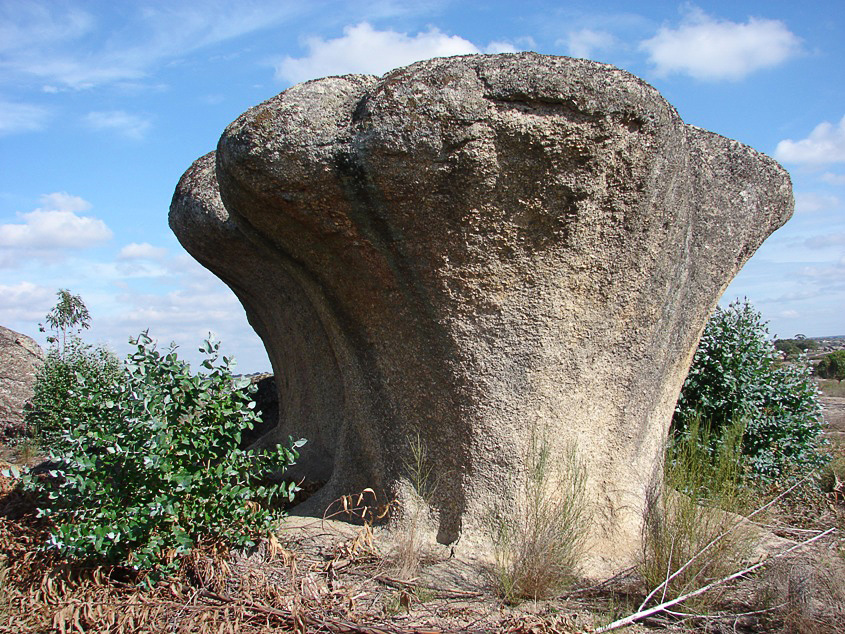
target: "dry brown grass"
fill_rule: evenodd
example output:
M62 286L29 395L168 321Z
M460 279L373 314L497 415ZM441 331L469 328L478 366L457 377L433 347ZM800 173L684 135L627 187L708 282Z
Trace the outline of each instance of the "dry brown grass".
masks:
M375 624L385 611L369 602L362 602L354 587L338 586L331 570L338 560L310 561L272 542L265 545L262 552L246 557L233 556L210 545L196 550L183 560L180 573L151 589L144 589L137 584L138 576L127 570L108 567L70 567L35 556L32 549L14 560L7 589L9 608L0 622L0 632L14 633L41 632L112 632L237 633L326 631L331 632L385 632ZM396 626L391 632L408 632L412 630ZM19 534L17 544L24 543Z
M546 438L535 434L531 440L519 499L509 508L499 510L493 524L496 564L494 570L494 581L501 596L510 604L525 599L549 598L569 585L579 576L578 564L583 550L586 517L585 468L573 449L555 457Z
M359 551L357 545L327 560L307 560L270 537L258 551L248 556L231 553L216 543L203 544L182 559L179 573L149 589L142 586L143 574L118 566L69 565L37 550L44 540L50 528L35 516L31 501L4 485L5 494L0 501L0 561L5 563L0 591L0 633L48 632L150 632L199 633L240 632L371 631L366 623L376 616L357 601L352 588L332 588L333 571L341 554L349 559Z
M234 564L227 552L212 544L200 548L184 559L179 574L152 589L145 589L138 583L143 578L137 572L116 566L71 566L38 552L37 547L46 535L46 527L37 525L31 517L23 516L19 522L0 517L0 540L8 566L4 591L6 608L0 621L0 632L159 632L245 632L288 631L295 629L305 601L301 592L292 592L288 584L294 581L289 560L270 551L260 565Z
M432 501L436 491L437 483L427 449L419 433L410 438L408 449L403 462L403 467L410 490L405 492L403 503L395 508L397 529L394 535L394 545L388 557L397 577L410 582L417 577L425 555L426 541L431 535L430 525L433 520L430 516Z
M745 584L750 594L748 604L757 609L766 610L757 630L793 634L808 632L823 634L831 634L845 631L845 500L820 491L816 486L808 482L778 500L767 527L776 534L792 541L799 541L833 527L837 529L833 537L794 554L772 562L760 575Z
M683 595L723 577L738 569L753 547L754 532L743 526L743 513L751 511L748 491L744 487L741 466L741 424L736 424L727 431L718 451L712 457L706 448L710 443L709 433L694 421L689 428L687 437L677 439L667 451L664 477L658 480L648 499L645 515L642 558L639 568L647 591L659 589L652 599L654 604ZM701 610L718 599L719 593L712 592L689 602L691 608Z
M814 552L800 554L773 563L760 578L755 590L754 602L762 609L768 608L770 616L767 623L771 630L791 634L799 634L811 632L815 634L837 634L845 631L845 564L840 557L832 556L821 549Z
M444 632L582 633L634 611L642 600L641 585L633 576L587 588L576 586L547 600L508 606L481 589L440 584L422 560L418 578L408 581L398 577L379 551L378 535L368 524L387 511L368 491L336 501L332 514L358 518L359 525L345 528L342 538L311 545L300 538L271 539L250 555L232 555L211 542L183 560L178 574L148 591L138 586L139 574L120 567L70 566L36 552L47 528L32 514L32 502L14 493L7 479L0 478L0 564L5 561L5 584L0 579L0 633L69 632L246 632L354 632L390 634ZM822 634L844 631L842 590L845 586L845 560L835 547L837 542L826 538L811 549L772 564L761 574L734 584L701 615L685 607L655 617L627 631L718 632L773 633L818 632ZM778 534L799 541L833 523L845 530L845 508L822 497L810 502L807 491L787 502L768 520ZM315 533L322 535L335 530L317 518Z
M840 382L834 379L817 379L819 388L824 396L831 397L845 397L845 382Z

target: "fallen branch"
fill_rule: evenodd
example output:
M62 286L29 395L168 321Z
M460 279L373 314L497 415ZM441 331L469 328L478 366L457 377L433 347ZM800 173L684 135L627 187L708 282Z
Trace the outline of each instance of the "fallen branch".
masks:
M731 533L745 522L742 520L748 520L766 509L798 487L811 477L816 472L813 472L774 498L766 504L752 512L746 517L738 521L730 528L713 539L706 545L702 548L679 568L651 591L645 598L639 607L641 612L650 600L662 589L664 590L661 601L665 598L666 591L668 584L677 577L709 549ZM669 561L671 564L671 555Z
M568 591L560 596L564 598L570 598L576 595L591 592L608 585L636 570L636 566L631 566L608 578L593 585L583 588L578 588Z
M762 567L772 560L786 555L798 549L822 538L833 532L836 528L832 527L825 531L765 560L706 585L698 589L648 609L642 610L604 626L595 629L596 634L611 631L632 624L637 621L648 617L696 596L700 595L715 587L753 572Z
M708 619L713 620L738 619L744 617L751 616L773 612L786 606L788 603L780 603L780 604L767 608L739 613L719 614L705 614L680 612L669 610L668 608L664 610L665 613L679 618L685 620L704 620Z

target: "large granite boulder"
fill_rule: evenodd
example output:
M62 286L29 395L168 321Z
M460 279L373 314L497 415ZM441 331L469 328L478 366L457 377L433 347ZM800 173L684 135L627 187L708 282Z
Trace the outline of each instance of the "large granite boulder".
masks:
M37 373L44 361L44 353L36 341L27 336L0 326L0 440L21 435L25 431L23 416L24 406L28 400L32 398Z
M526 53L433 59L393 71L382 77L351 75L302 83L247 111L224 131L216 152L202 157L182 176L171 206L170 225L188 252L232 287L269 352L280 397L280 423L258 443L283 442L289 434L308 439L298 473L328 483L304 505L316 513L338 496L371 487L388 497L406 491L409 438L421 437L436 474L437 487L430 502L439 523L439 542L469 544L488 535L490 510L517 497L531 437L542 434L558 448L575 447L586 465L591 519L585 572L595 576L627 566L638 551L646 491L658 476L670 418L702 328L726 285L765 238L791 216L793 201L789 176L776 162L742 144L686 124L654 88L622 70L594 62Z

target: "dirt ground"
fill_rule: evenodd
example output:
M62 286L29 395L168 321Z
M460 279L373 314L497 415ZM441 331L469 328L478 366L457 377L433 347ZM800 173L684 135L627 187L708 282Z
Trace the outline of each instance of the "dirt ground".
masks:
M514 634L582 634L636 611L644 595L634 570L600 584L581 583L552 599L507 605L493 593L490 580L469 564L446 557L424 558L416 575L402 579L380 533L347 523L290 517L276 539L248 555L221 556L213 552L197 552L186 558L179 576L150 590L139 589L118 569L49 565L32 550L39 536L22 521L12 522L3 508L4 487L0 486L0 561L7 570L0 577L0 633L51 632L169 632L177 633L358 632L365 634L441 634L463 632L506 632ZM675 606L669 614L659 614L623 630L632 634L660 632L760 633L767 632L833 634L830 623L843 624L838 604L843 561L837 551L838 541L827 540L792 557L779 560L759 575L733 583L708 609ZM777 532L795 542L805 539L814 529L779 526Z
M362 632L366 634L429 634L437 632L504 632L532 634L594 632L595 628L636 611L643 597L643 587L634 570L601 584L582 583L552 599L505 605L493 592L493 580L471 565L442 554L423 560L414 578L401 578L380 533L352 524L291 517L277 539L251 555L219 559L201 552L187 562L181 579L147 592L97 571L73 571L61 566L44 566L35 552L36 532L9 511L10 482L0 478L0 632L157 632ZM625 632L749 632L831 633L843 631L845 576L845 507L836 501L798 496L765 520L768 531L795 544L834 526L834 533L789 557L774 561L755 576L734 581L704 616L681 606L629 628ZM830 438L837 453L845 453L845 396L821 398ZM0 448L0 462L20 462L20 449Z
M845 397L836 397L824 396L820 399L823 407L824 417L828 425L827 435L830 439L834 446L841 450L845 449Z

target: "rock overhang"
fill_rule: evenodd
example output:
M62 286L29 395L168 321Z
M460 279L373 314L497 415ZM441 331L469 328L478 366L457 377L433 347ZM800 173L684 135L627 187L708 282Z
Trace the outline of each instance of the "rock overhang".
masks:
M263 442L270 444L294 435L308 438L300 473L328 482L306 505L315 512L339 495L372 486L387 496L399 494L408 478L402 459L410 438L421 437L440 473L440 489L429 503L440 524L440 542L481 533L493 503L518 494L509 483L524 466L529 437L539 428L559 447L573 445L585 456L594 523L587 567L594 571L620 569L636 552L645 495L657 470L672 409L705 321L729 281L763 240L789 217L793 206L789 176L774 161L739 143L686 124L654 88L622 70L594 62L524 53L427 60L377 77L357 75L316 80L297 85L243 114L225 130L215 154L201 158L179 183L171 211L171 225L186 249L234 289L271 357L280 393L280 424Z

